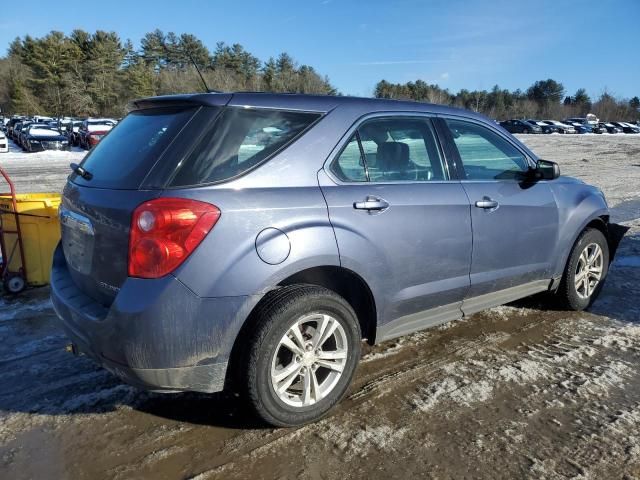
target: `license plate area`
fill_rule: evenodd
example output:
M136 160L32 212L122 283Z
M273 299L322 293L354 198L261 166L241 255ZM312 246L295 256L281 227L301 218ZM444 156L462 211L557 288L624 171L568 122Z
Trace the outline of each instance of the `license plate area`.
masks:
M60 210L61 232L61 239L65 258L69 267L84 275L89 275L91 271L95 237L95 233L90 220L88 218L74 212L61 208Z

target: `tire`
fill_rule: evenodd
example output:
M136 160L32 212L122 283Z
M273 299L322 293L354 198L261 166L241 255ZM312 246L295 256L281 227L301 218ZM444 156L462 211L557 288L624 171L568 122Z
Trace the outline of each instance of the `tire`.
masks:
M284 427L297 426L318 420L330 411L341 399L349 386L360 357L361 332L356 314L346 300L330 290L315 285L291 285L272 292L263 300L256 313L257 324L249 340L244 367L243 384L250 406L257 416L271 425ZM306 346L301 357L281 343L286 339L295 339L294 328L301 334L299 338ZM311 343L316 341L316 336L321 320L327 327L324 332L330 332L336 322L335 328L316 351ZM319 361L332 364L333 368L326 368L314 362L316 353L325 357L333 351L336 359ZM282 393L275 391L274 382L284 389ZM346 358L336 358L344 354L346 346ZM303 392L310 392L306 399ZM301 341L295 340L295 348ZM339 366L342 371L335 371Z
M589 307L600 293L608 272L609 260L609 249L607 239L599 229L589 228L583 231L574 245L568 260L558 292L559 299L564 306L571 310L580 311ZM595 276L589 276L587 281L580 282L577 278L580 272L587 269L585 261L594 250L595 246L601 250L600 260L592 262L593 271L600 269L600 275L596 283ZM586 257L582 256L586 251ZM584 288L589 285L588 289Z

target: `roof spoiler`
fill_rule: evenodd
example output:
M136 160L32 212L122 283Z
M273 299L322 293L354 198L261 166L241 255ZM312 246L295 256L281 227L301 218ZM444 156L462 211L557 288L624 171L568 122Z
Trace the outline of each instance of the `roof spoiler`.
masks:
M226 93L201 93L197 94L171 95L142 98L131 101L128 105L128 110L139 110L152 108L173 107L198 106L225 106L231 99L234 94Z

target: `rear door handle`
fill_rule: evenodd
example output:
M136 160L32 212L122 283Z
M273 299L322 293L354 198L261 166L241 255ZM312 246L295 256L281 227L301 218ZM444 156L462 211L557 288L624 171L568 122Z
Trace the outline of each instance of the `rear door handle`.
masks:
M496 201L490 198L485 196L483 199L475 202L475 206L479 208L488 209L493 209L497 208L500 204Z
M358 202L354 202L352 206L356 209L372 211L381 211L386 209L389 207L389 203L382 199L372 196L367 196L366 201Z

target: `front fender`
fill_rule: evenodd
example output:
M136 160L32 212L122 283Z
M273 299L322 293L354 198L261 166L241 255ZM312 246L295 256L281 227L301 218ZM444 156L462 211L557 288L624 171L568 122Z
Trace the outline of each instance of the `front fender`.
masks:
M588 224L595 220L606 218L608 221L609 211L605 198L599 189L588 185L574 182L561 182L552 184L552 190L556 198L559 210L559 235L555 255L556 260L553 272L553 277L558 278L562 276L571 251L578 237Z

